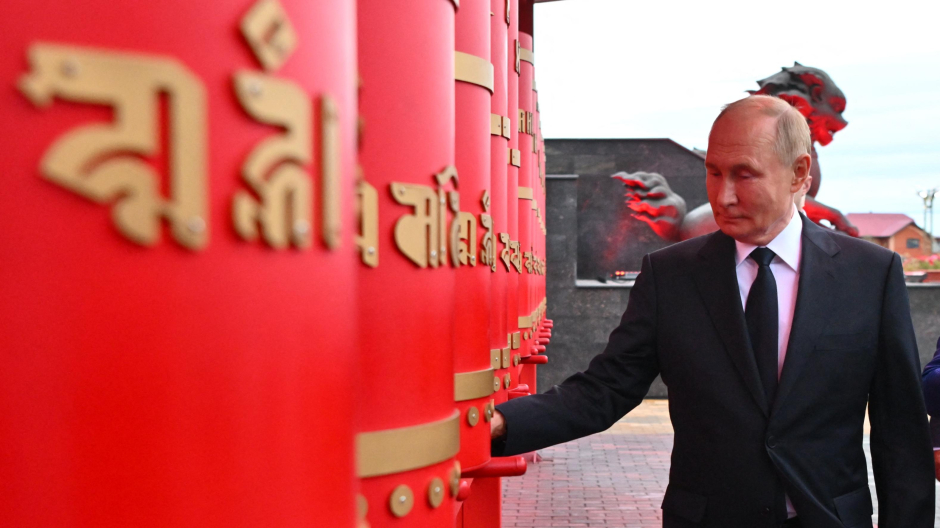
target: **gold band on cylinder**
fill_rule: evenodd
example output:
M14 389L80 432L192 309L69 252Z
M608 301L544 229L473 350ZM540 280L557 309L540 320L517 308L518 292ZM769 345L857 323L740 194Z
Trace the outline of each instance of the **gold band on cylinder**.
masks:
M455 51L455 80L475 84L488 89L491 93L494 92L494 69L492 64L486 59L473 55L457 51Z
M448 460L459 452L459 411L455 410L451 416L443 420L400 428L359 433L356 438L357 476L363 478L399 473L425 467Z
M489 396L493 393L493 387L492 380L494 373L494 368L471 372L457 373L454 376L455 401L459 402L481 398Z

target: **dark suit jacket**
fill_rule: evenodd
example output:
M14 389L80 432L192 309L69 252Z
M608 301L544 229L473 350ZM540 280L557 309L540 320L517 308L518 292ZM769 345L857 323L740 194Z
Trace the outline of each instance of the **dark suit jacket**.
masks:
M931 418L930 424L932 443L935 448L940 448L940 339L938 339L937 349L932 360L925 366L923 374L923 388L927 411Z
M619 326L611 334L605 351L593 359L588 368L542 394L513 400L496 407L505 417L508 430L503 442L494 444L494 456L523 453L603 431L640 403L658 373L668 387L670 413L675 432L669 483L663 502L665 528L696 526L730 528L776 527L786 516L784 492L789 495L806 528L871 527L872 508L863 443L863 422L868 404L871 426L871 449L879 502L879 528L928 528L934 525L933 463L920 379L920 368L900 258L884 248L821 228L803 217L802 252L797 304L786 357L775 402L765 400L747 333L736 277L734 239L720 232L679 243L646 256Z

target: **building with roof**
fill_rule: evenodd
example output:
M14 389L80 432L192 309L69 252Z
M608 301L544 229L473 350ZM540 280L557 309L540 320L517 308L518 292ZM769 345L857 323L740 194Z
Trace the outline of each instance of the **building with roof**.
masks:
M904 214L884 213L849 213L846 218L859 229L859 236L898 253L904 257L920 257L932 254L931 236L918 226L912 218Z

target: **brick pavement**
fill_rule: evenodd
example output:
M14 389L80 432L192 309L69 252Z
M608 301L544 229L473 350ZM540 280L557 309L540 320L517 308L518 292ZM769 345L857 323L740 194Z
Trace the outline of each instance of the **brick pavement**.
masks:
M530 465L525 476L503 479L503 528L591 527L660 528L662 518L660 506L668 480L669 458L672 446L672 432L666 400L646 400L609 430L602 433L540 451L542 461ZM869 478L877 519L877 504L873 479L870 473ZM868 437L866 433L865 450L868 455ZM940 509L936 519L940 527Z

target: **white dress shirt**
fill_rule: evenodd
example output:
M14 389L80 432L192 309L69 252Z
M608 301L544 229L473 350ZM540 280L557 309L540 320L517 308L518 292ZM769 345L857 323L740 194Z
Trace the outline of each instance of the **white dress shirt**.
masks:
M778 308L778 381L784 364L796 303L800 270L802 222L800 215L794 205L793 215L786 227L766 246L776 254L770 265L776 284ZM751 287L757 276L759 265L748 257L757 246L736 240L736 273L742 305L742 308L746 307L747 300ZM796 513L789 498L786 497L788 517L794 517Z

